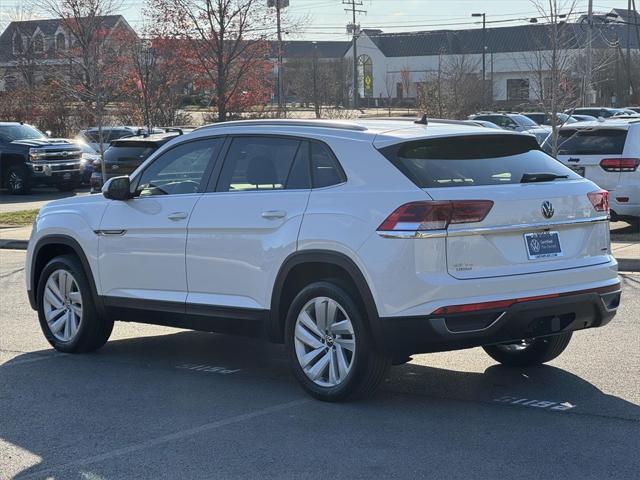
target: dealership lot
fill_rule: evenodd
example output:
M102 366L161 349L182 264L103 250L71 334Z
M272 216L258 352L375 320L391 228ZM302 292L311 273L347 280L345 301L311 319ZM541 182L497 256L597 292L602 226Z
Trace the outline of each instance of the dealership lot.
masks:
M606 328L578 333L565 353L548 366L526 369L509 369L495 365L481 350L415 356L410 364L393 368L381 391L371 401L329 405L309 399L295 383L282 347L253 340L134 324L117 323L111 341L96 354L77 356L55 353L44 340L23 289L24 251L1 250L0 259L0 478L265 478L371 477L488 478L515 476L519 478L636 478L640 463L637 452L640 447L640 361L637 312L640 308L640 275L623 274L623 304L616 319Z

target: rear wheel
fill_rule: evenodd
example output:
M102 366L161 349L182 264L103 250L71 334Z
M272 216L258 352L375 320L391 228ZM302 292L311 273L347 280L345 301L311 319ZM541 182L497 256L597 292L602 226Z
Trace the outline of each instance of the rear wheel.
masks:
M93 299L91 288L83 268L78 259L72 255L62 255L51 260L43 269L38 284L38 312L41 328L49 343L57 350L69 353L76 353L93 351L105 344L111 333L113 326L113 321L102 317L98 314Z
M549 337L529 339L524 339L518 342L507 344L492 345L483 347L487 354L500 363L509 366L530 366L542 364L551 361L560 355L567 348L572 336L572 331L571 332Z
M25 166L21 165L13 165L7 170L6 179L6 186L10 194L19 195L28 193L30 189L29 180L29 174Z
M354 298L345 290L332 282L318 282L305 287L294 299L288 313L285 329L285 338L294 374L305 390L314 397L324 401L338 401L356 397L362 398L373 394L385 375L390 363L389 358L375 350L363 313L358 307Z

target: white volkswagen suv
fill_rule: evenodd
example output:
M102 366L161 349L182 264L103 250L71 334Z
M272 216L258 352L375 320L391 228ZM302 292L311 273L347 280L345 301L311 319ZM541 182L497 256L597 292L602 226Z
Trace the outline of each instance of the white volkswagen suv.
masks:
M509 365L530 365L550 361L565 349L574 331L606 324L614 316L621 296L616 264L609 247L607 193L542 152L532 136L465 125L373 121L351 122L305 121L241 121L203 127L166 143L129 177L112 178L103 188L104 195L61 200L43 207L35 223L27 257L27 290L47 340L63 353L97 350L108 340L114 320L142 322L215 332L260 335L287 345L295 376L310 394L325 401L371 394L391 364L404 363L411 354L482 346L496 361Z

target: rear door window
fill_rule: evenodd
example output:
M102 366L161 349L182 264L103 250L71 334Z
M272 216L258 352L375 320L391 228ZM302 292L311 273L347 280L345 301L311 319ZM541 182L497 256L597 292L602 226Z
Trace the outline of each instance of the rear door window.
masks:
M217 190L234 192L243 191L265 191L301 188L308 185L308 158L303 151L298 155L302 145L308 143L295 139L277 137L251 136L234 138L226 156Z
M484 135L431 139L414 141L384 148L380 151L404 174L420 188L430 188L509 184L520 183L525 173L547 173L566 176L570 179L581 178L557 161L540 150L535 137L508 135Z
M558 142L558 153L561 155L619 155L623 153L627 135L627 131L619 129L597 129L593 130L579 129L564 129L560 131Z

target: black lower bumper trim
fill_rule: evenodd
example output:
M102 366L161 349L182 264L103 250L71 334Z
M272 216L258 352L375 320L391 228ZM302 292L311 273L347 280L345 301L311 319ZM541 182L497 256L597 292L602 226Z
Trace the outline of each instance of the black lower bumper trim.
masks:
M606 293L588 292L554 298L517 303L506 309L447 315L434 315L418 317L391 317L381 318L381 345L386 345L390 353L400 355L455 350L508 342L529 338L536 338L605 325L614 317L620 301L621 290Z

